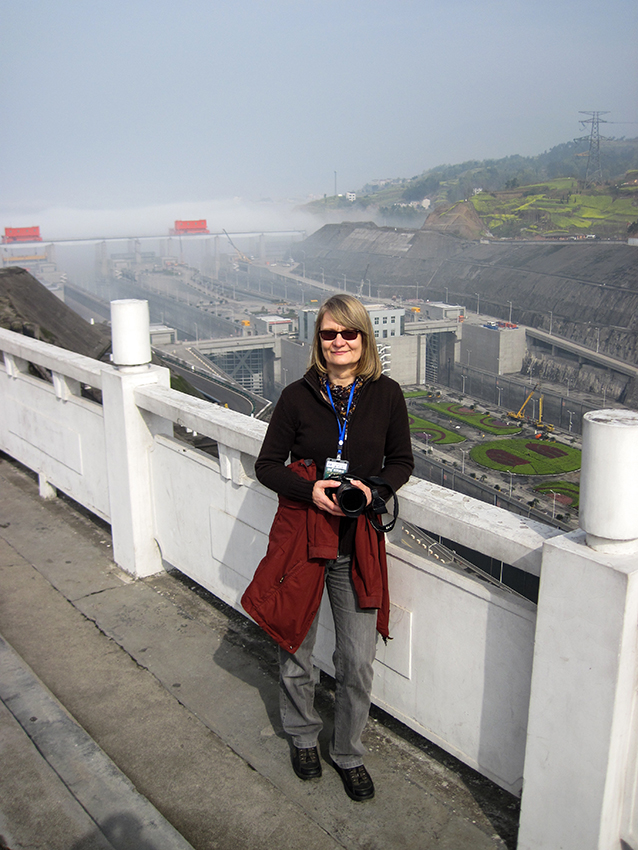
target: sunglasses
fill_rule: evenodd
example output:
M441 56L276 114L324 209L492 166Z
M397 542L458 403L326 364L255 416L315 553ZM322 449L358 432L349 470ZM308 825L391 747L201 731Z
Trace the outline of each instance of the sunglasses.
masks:
M343 331L329 330L320 330L319 335L323 341L334 341L339 334L344 341L352 341L356 339L360 333L359 330L353 329L348 329Z

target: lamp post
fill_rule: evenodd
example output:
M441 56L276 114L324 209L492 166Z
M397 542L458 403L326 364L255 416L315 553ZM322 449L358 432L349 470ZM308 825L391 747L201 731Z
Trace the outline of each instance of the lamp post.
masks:
M467 352L467 364L469 370L470 364L470 358L471 350L468 349Z
M554 490L550 491L553 495L552 515L552 519L556 518L555 517L555 510L556 498L557 494Z
M574 414L574 411L568 410L567 412L569 416L569 431L571 434L572 430L572 418Z
M512 493L512 478L513 472L512 474L511 470L507 470L508 473L510 477L509 486L509 495L511 499Z
M446 299L446 304L449 303L449 296L448 287L445 287Z
M549 312L550 319L549 330L549 334L551 337L552 333L552 330L553 314L551 310Z
M512 319L512 301L508 301L509 307L509 322L511 325Z
M463 456L462 459L462 474L464 474L465 460L465 454L466 456L468 450L461 450Z
M477 317L480 313L480 295L477 291L477 293L475 293L477 297Z
M498 396L498 406L500 409L501 405L501 399L502 387L498 386L497 386Z

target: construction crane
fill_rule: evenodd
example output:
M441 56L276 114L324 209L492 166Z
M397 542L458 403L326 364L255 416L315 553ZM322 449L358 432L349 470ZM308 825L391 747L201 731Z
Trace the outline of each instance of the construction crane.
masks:
M240 251L238 247L234 243L229 235L225 229L223 229L224 234L226 235L231 245L237 253L239 259L248 264L252 263L251 262L250 258Z
M541 393L539 400L539 415L538 419L533 421L537 428L550 432L554 432L554 425L550 423L543 423L542 419L543 403L543 396Z
M520 421L524 420L524 410L527 404L537 390L539 389L540 385L537 384L529 393L525 399L518 412L511 411L507 413L507 417Z
M507 413L507 416L518 421L522 421L525 419L524 410L529 401L535 393L540 390L540 384L537 384L528 394L519 410L516 412L511 411ZM542 420L543 406L543 394L540 394L539 401L539 414L538 419L532 421L535 426L540 429L549 432L554 431L554 426L549 423L544 423Z

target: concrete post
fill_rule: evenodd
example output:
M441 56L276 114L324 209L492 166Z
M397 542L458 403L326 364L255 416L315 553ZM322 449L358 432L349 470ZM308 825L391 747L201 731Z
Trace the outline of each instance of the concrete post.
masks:
M583 418L583 444L580 498L580 525L587 535L587 545L601 552L638 552L638 412L629 410L601 410L585 414Z
M536 633L518 850L606 850L637 847L636 714L635 684L638 679L637 627L638 619L638 562L636 516L636 473L638 454L638 415L629 411L598 411L590 414L584 431L581 488L583 530L550 540L544 546Z
M169 370L151 364L147 302L132 300L111 302L111 312L114 370L103 372L102 388L107 456L107 465L114 558L121 567L136 577L148 576L162 570L161 554L155 540L152 491L149 455L153 448L153 439L156 434L172 435L172 423L142 411L135 405L134 392L137 387L148 384L158 384L168 387L170 383Z

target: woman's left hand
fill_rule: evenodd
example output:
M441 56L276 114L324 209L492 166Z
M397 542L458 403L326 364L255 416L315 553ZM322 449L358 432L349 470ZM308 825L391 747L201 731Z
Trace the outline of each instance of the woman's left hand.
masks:
M357 479L351 479L350 482L351 484L364 492L366 496L366 507L369 507L372 501L372 493L369 487L361 481Z

